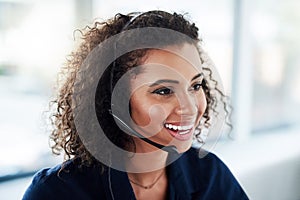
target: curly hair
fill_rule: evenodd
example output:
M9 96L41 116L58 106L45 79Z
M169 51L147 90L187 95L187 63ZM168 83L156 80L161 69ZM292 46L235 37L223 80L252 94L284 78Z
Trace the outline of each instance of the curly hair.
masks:
M136 13L131 13L126 15L118 14L113 18L105 22L95 22L91 27L87 26L80 32L83 40L78 49L70 54L64 67L63 67L60 75L63 82L59 90L57 98L53 101L51 105L54 109L51 117L54 128L51 134L50 139L53 143L51 147L53 153L58 154L62 151L64 151L66 159L74 158L78 158L79 166L101 165L86 148L80 138L74 122L74 108L72 107L75 81L81 66L91 51L102 42L111 37L125 30L148 27L156 27L170 29L181 33L193 39L189 41L185 39L164 37L164 42L163 46L168 46L184 44L186 42L192 43L197 47L202 64L205 62L202 55L204 53L201 49L199 45L201 41L198 36L198 29L194 23L190 23L183 15L175 13L171 14L163 11L150 11L145 13L139 14L136 18ZM126 145L134 145L132 137L122 131L116 124L110 112L111 108L111 102L112 88L124 73L142 63L149 49L138 49L129 52L121 56L109 65L105 72L99 81L95 97L95 105L97 117L102 128L107 137L115 144L122 148L129 147ZM210 121L212 113L218 115L216 108L219 103L223 104L224 111L228 114L227 103L225 100L226 96L222 92L218 86L218 82L213 79L211 70L208 66L203 68L207 73L204 80L203 89L206 97L207 105L203 118L205 127L210 127ZM194 137L200 142L204 142L201 138L201 127ZM218 93L222 97L220 102L214 93ZM111 74L113 74L113 80L111 80Z

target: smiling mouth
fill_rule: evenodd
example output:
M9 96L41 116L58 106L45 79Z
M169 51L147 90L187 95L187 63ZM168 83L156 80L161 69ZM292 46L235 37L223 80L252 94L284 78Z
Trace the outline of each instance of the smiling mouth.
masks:
M190 124L190 123L186 125L177 125L169 123L165 123L164 126L171 136L172 136L177 139L181 141L185 141L190 140L193 134L194 124Z
M164 124L164 127L172 131L176 131L177 132L181 135L185 134L185 133L190 131L193 127L194 126L193 124L184 126L179 126L172 124Z

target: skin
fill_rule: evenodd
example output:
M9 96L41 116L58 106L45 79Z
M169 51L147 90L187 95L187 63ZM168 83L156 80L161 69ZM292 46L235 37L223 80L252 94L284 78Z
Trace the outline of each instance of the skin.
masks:
M139 133L158 143L165 145L175 145L179 152L182 153L186 151L191 147L193 139L193 133L205 111L207 105L204 92L201 87L203 76L201 76L201 61L197 50L195 46L190 44L183 44L183 45L167 47L166 51L162 50L151 50L147 55L143 65L141 67L141 72L131 79L131 98L130 100L132 124ZM132 184L133 189L138 199L163 199L166 197L167 185L167 179L165 171L165 166L162 169L150 172L142 173L127 173L130 179L143 185L149 185L164 171L162 176L152 189L147 190ZM146 153L159 150L157 148L136 137L135 136L136 153ZM166 124L181 126L189 126L189 130L181 130L182 135L178 134L178 130L174 131L166 127ZM166 161L168 153L160 150L156 160L163 166ZM135 164L135 167L142 167L139 162L133 159L131 164Z

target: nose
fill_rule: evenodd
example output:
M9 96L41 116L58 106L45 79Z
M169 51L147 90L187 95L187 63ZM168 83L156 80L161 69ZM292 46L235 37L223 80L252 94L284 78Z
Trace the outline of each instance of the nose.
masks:
M183 94L177 97L177 104L175 110L176 114L181 115L193 116L197 114L198 112L198 103L197 98L193 95L187 94Z

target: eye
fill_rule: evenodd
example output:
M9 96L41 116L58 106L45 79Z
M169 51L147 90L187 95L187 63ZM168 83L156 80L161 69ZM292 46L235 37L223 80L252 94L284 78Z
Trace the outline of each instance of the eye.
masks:
M163 87L165 88L161 88L157 89L154 91L152 93L164 96L169 95L175 93L169 88Z
M202 82L198 82L194 84L193 83L191 90L194 91L198 91L202 88L203 84Z

